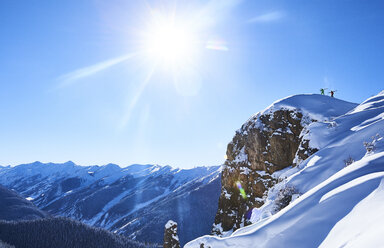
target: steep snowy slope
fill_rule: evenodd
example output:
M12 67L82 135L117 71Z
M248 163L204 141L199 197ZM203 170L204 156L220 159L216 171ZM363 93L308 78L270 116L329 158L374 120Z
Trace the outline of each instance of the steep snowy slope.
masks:
M210 236L204 236L189 243L184 247L200 247L200 243L207 247L319 247L380 247L384 241L384 237L381 233L383 220L384 170L384 106L384 92L367 100L349 112L331 121L312 123L302 132L302 138L308 141L308 147L318 149L318 151L295 167L285 169L279 176L280 182L270 189L266 198L266 202L262 207L253 209L251 219L254 224L240 229L233 233L230 237L222 238ZM282 199L289 199L292 203L274 215L273 211Z
M183 243L210 232L220 191L220 167L199 167L187 170L173 169L169 166L149 165L133 165L123 168L113 164L102 166L78 166L71 162L60 164L35 162L31 164L26 164L13 167L0 167L0 183L15 190L44 210L54 215L69 217L97 227L102 227L137 240L155 243L162 243L164 226L170 218L179 223L179 232Z

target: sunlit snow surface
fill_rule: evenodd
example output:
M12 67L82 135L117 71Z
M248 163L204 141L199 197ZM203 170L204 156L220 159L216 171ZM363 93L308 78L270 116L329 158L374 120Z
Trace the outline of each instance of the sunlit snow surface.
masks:
M292 168L293 174L270 190L268 198L272 200L276 191L288 185L296 188L302 195L281 211L271 216L269 206L274 203L270 200L260 209L255 209L253 218L256 223L238 230L229 237L221 238L210 236L205 236L190 242L184 247L199 247L201 243L214 248L225 247L306 247L381 247L384 242L384 235L382 235L382 223L384 223L384 138L384 122L383 118L384 108L384 92L370 98L344 115L329 121L310 124L308 137L311 141L311 146L321 149L311 157L301 163L298 168ZM371 142L374 146L374 150L368 153L364 146L363 142ZM344 161L349 157L357 161L346 167Z

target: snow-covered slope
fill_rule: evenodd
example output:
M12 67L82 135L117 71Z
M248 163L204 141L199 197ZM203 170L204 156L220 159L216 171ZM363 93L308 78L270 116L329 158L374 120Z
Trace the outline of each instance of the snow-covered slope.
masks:
M329 121L312 123L302 132L303 138L309 141L309 146L319 150L295 167L286 169L279 174L280 182L269 190L265 203L262 207L253 209L251 219L254 224L240 229L233 233L230 237L222 238L211 236L205 236L190 242L184 247L198 247L202 244L206 247L216 248L221 247L322 247L381 247L384 241L384 237L381 233L384 214L384 206L383 202L384 190L384 91L370 98L344 115ZM282 193L290 192L291 203L276 214L272 214ZM287 192L287 188L294 189Z
M339 99L317 94L299 94L297 95L289 96L274 102L264 110L255 115L260 115L269 114L282 109L293 110L297 110L312 119L317 120L328 120L332 117L337 117L341 113L345 113L352 108L356 106L356 104L344 101Z
M13 167L0 167L0 184L15 190L42 209L54 215L69 217L94 226L102 227L138 240L147 242L162 243L164 227L168 220L172 219L178 222L182 244L201 235L209 233L214 216L220 191L220 166L201 167L185 170L173 169L169 166L149 165L133 165L123 168L113 164L102 166L79 166L71 162L61 164L36 162L31 164L25 164ZM186 225L191 222L193 226Z

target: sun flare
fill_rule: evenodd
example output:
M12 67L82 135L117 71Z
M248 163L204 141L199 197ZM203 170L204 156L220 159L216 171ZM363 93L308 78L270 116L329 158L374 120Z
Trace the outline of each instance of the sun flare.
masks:
M168 20L164 18L151 26L147 32L145 44L145 49L149 58L149 59L158 61L164 65L178 66L190 63L196 52L196 43L197 38L188 26L178 25L172 20Z

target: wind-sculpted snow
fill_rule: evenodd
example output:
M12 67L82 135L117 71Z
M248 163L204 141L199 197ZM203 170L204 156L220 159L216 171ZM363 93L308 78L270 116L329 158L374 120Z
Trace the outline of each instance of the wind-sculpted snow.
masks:
M169 219L179 222L180 243L183 244L196 237L209 233L214 216L220 191L220 167L199 167L187 170L174 169L170 166L148 165L134 165L123 168L113 164L102 166L79 166L71 162L61 164L36 162L31 164L26 164L13 167L0 167L0 183L15 190L44 210L54 215L69 217L97 227L102 227L137 240L155 243L163 243L164 226Z
M205 236L188 243L185 247L198 247L202 244L206 247L218 248L223 247L296 247L381 247L384 240L381 230L384 219L383 211L384 169L384 121L382 117L384 112L384 98L382 93L369 99L346 114L324 122L313 123L308 126L304 138L309 139L309 147L316 147L318 151L295 167L287 170L279 176L280 182L270 189L266 198L266 202L262 207L253 209L251 219L254 224L235 231L231 236L224 238ZM289 205L273 215L273 210L278 199L279 193L288 187L293 188L299 193L297 197L293 197Z

